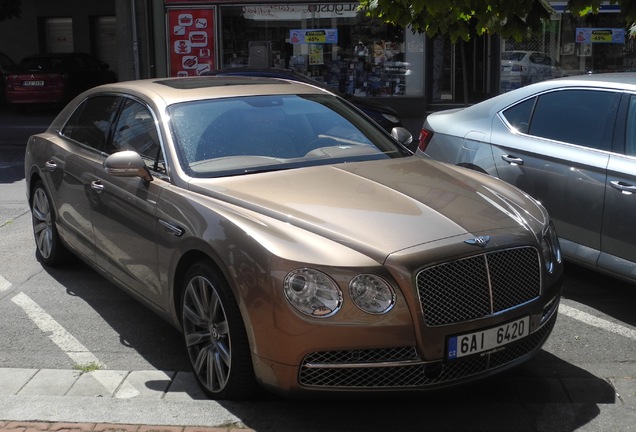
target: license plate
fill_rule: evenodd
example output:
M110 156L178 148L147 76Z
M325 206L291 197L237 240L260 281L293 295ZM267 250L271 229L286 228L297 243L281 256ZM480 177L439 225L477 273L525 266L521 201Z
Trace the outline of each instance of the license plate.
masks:
M447 355L448 359L453 359L483 352L490 351L527 336L529 333L529 315L520 319L506 323L502 325L484 330L450 337L448 341Z
M36 80L38 81L24 81L23 84L25 86L44 86L44 81L40 80Z

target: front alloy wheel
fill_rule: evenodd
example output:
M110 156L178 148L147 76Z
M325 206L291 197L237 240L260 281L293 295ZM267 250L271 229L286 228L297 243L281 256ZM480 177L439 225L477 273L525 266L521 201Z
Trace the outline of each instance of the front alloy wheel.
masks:
M238 306L229 287L223 278L205 262L199 262L192 267L187 274L182 301L182 324L186 347L194 373L202 389L210 396L216 399L244 399L253 395L255 388L252 365L246 333Z

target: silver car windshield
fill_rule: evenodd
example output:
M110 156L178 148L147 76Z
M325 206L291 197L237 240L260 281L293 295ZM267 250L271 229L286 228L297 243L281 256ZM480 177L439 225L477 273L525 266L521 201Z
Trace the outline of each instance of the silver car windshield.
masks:
M347 104L332 96L326 95L265 95L216 99L176 104L169 108L171 130L182 167L192 177L213 177L292 168L300 166L408 156L408 152L396 143L380 128L357 112Z

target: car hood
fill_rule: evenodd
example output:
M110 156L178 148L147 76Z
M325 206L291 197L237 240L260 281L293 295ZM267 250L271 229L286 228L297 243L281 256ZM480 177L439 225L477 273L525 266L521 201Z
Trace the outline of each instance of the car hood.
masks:
M522 192L492 177L418 157L321 166L217 179L193 179L190 186L193 190L305 229L363 252L380 262L391 253L415 246L446 238L469 235L487 235L499 230L540 231L546 218L544 210Z

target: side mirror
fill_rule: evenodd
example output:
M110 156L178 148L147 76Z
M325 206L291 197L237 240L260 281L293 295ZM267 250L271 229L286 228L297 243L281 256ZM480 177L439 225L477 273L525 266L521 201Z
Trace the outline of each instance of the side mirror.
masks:
M128 150L114 153L107 157L103 164L104 169L108 174L119 177L139 177L145 182L149 182L153 180L152 176L141 156L135 151Z
M412 143L413 137L411 133L406 129L402 127L394 127L391 131L391 135L399 142L405 146L407 146Z

